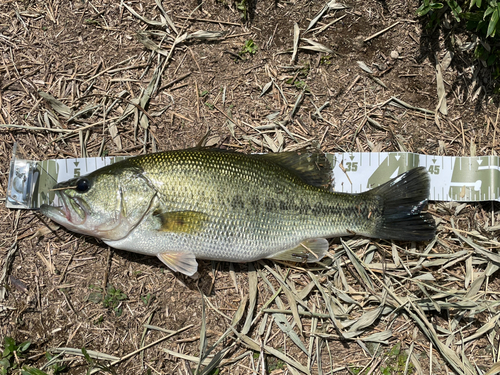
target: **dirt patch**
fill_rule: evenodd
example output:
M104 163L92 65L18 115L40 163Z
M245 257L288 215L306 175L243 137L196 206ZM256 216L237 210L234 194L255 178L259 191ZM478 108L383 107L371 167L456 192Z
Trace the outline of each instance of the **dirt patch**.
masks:
M444 76L449 115L436 117L381 104L394 96L414 106L434 111L437 107L435 53L442 62L450 31L428 36L415 14L417 3L368 1L349 1L345 10L329 11L310 32L300 35L331 49L333 53L300 50L295 61L291 61L294 22L303 31L325 4L314 2L255 1L250 22L243 22L237 4L215 1L206 3L167 1L162 3L180 35L205 30L225 33L216 41L194 39L174 45L175 33L170 25L148 25L130 12L161 24L165 18L154 1L126 2L127 7L115 1L74 1L47 0L39 2L4 1L0 7L0 123L35 127L39 129L0 127L0 163L2 197L5 193L13 143L17 142L27 160L108 155L131 155L196 146L207 133L207 144L249 153L317 147L326 152L355 151L406 151L439 155L496 155L498 118L488 71L458 50ZM221 340L211 354L224 353L219 373L238 374L266 373L259 364L266 363L267 374L295 373L299 370L279 357L279 352L315 373L358 374L363 368L401 374L400 362L406 363L410 350L409 373L423 373L446 374L452 368L416 321L424 316L442 343L485 371L496 361L498 342L496 328L465 344L458 343L491 320L498 308L485 302L495 300L499 284L495 272L474 296L467 294L489 265L451 230L451 219L461 233L492 251L497 248L495 225L499 222L498 203L470 204L440 203L429 206L440 225L431 254L452 254L468 250L444 268L442 264L426 263L408 274L403 268L369 268L370 288L339 241L333 240L328 270L265 262L254 266L201 261L198 281L171 273L156 259L112 249L97 240L56 228L37 212L8 210L1 204L0 252L6 272L6 299L0 302L0 336L32 343L26 356L12 359L12 363L39 368L48 362L44 353L54 348L76 348L79 352L62 355L70 374L85 374L91 366L108 365L114 360L86 360L79 356L82 347L123 359L111 367L118 373L190 374L200 354L200 338L206 333L208 347ZM373 251L372 263L396 264L395 253L405 265L418 261L427 244L391 243L355 239L348 244L363 262ZM431 294L443 307L419 305L419 314L396 309L405 297L424 301ZM70 120L39 96L43 90L82 115ZM379 315L356 336L345 336L350 323L380 308ZM159 84L143 108L137 105L161 66ZM254 129L269 124L268 115L285 122L287 128ZM241 53L250 38L257 44L255 53ZM172 333L172 337L128 357L131 353ZM487 308L464 306L479 296ZM410 280L423 274L435 278L427 284ZM300 94L304 98L293 117L289 116ZM374 333L391 333L373 341L363 340ZM247 311L252 295L256 295L256 309ZM261 97L263 87L272 80L276 84ZM373 71L370 75L359 67L360 60ZM302 330L292 312L300 311ZM368 41L364 40L395 24L392 28ZM328 102L319 119L315 110ZM249 328L244 330L245 320L250 315ZM346 328L340 336L338 323ZM300 302L291 300L299 292ZM328 318L332 310L337 320Z

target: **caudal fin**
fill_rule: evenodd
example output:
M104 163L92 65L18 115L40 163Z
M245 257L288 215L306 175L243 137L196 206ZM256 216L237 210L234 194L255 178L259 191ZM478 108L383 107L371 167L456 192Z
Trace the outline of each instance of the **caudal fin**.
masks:
M423 241L432 239L435 235L436 228L434 220L430 214L421 212L427 203L430 189L430 180L427 172L424 167L418 167L402 174L382 185L369 191L367 194L378 196L383 202L383 213L376 231L376 237L386 239L390 239L408 241Z

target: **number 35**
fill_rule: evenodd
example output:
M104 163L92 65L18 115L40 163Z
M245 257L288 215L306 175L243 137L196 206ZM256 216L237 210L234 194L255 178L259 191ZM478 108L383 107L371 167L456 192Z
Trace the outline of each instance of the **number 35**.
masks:
M345 170L348 172L351 171L356 172L358 168L358 162L348 162L347 161L346 166Z

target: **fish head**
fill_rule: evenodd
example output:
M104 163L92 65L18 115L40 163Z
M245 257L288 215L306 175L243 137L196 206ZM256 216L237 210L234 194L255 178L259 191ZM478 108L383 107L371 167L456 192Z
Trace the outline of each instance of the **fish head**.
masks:
M59 205L41 205L41 212L54 221L72 231L106 240L119 240L125 238L141 221L149 210L156 195L156 191L140 169L136 168L122 168L111 165L100 169L86 176L78 177L56 184L53 189L58 197Z

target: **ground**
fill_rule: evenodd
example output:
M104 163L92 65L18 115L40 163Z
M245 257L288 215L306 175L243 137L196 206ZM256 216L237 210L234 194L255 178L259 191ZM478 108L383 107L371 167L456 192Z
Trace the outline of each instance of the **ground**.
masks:
M1 194L4 200L13 145L17 141L21 155L30 160L109 155L131 155L184 148L204 144L249 153L318 148L325 152L362 151L405 151L438 155L497 155L498 104L491 74L466 48L469 35L448 29L429 31L415 13L419 2L346 0L344 9L331 9L306 33L309 24L324 7L325 2L249 0L238 3L211 0L206 2L152 1L78 1L46 0L35 2L7 0L0 5L0 125L0 136ZM85 374L91 368L119 374L193 374L197 369L201 351L211 356L198 368L212 374L315 374L404 373L457 373L474 374L489 370L498 359L497 294L498 204L489 202L465 204L433 202L428 206L438 223L436 240L429 243L371 241L361 238L332 240L330 254L322 268L267 262L246 265L200 261L200 277L195 280L170 272L157 259L112 249L95 238L77 235L55 225L36 211L10 210L1 205L0 278L6 294L0 302L0 335L4 349L11 337L17 345L28 340L31 347L1 356L13 367L30 367L55 372L45 353L54 356L69 347L59 358L69 374ZM438 112L436 62L441 62L448 114ZM292 59L295 23L302 37L320 44L315 50L300 49ZM384 104L393 96L427 112ZM201 30L222 33L209 38L181 37ZM68 107L57 107L39 94L47 93ZM205 366L215 353L219 355L212 371ZM373 73L365 72L357 62L363 62ZM299 47L314 45L302 39ZM315 111L328 102L319 117ZM448 51L454 57L446 64Z

